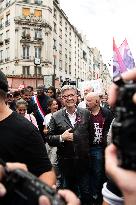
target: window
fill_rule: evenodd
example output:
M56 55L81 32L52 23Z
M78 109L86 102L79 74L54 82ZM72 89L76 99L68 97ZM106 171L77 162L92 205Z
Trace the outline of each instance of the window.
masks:
M62 70L62 60L60 58L59 63L59 70Z
M35 0L35 4L42 4L42 0Z
M23 8L22 11L23 16L29 16L30 14L30 8Z
M67 33L67 22L65 22L65 30Z
M0 28L1 30L4 26L4 19L2 17L0 20Z
M10 47L6 48L6 56L5 61L9 60L9 48Z
M54 15L53 15L56 20L57 18L57 11L54 7Z
M53 49L56 50L57 50L56 43L56 39L53 39Z
M62 24L62 16L60 14L60 21L59 22L61 26Z
M69 65L69 74L71 74L71 65Z
M22 31L22 38L28 38L29 40L30 36L30 28L23 28Z
M65 59L67 59L67 48L65 48Z
M65 42L67 45L67 34L65 34Z
M6 17L5 26L11 25L10 24L10 14L7 14Z
M67 75L67 63L65 63L65 72Z
M39 10L35 9L34 12L34 16L38 17L42 17L42 10Z
M22 31L23 29L23 33L27 34L30 33L30 28L23 28Z
M4 41L3 40L3 34L4 33L0 34L0 42Z
M42 71L41 73L42 70L40 66L35 67L37 66L35 66L34 71L35 76L37 72L37 75L42 75Z
M71 48L71 39L69 39L69 45Z
M0 62L2 62L3 58L3 50L0 50Z
M9 37L9 30L7 30L6 33L6 39L10 38Z
M9 35L9 30L7 30L6 33L5 44L8 44L10 40Z
M62 38L62 29L59 29L59 37Z
M55 22L54 23L54 32L57 33L57 26Z
M23 59L29 59L29 51L30 47L28 46L24 46L23 49Z
M30 75L30 66L24 66L23 65L22 70L23 75Z
M59 44L59 52L61 55L62 51L62 44Z
M35 58L39 58L40 60L41 56L41 47L35 47Z
M10 4L10 0L6 0L6 6L7 8Z
M35 39L40 39L38 40L42 39L42 31L40 30L35 30Z
M83 58L86 62L87 60L87 54L83 49Z

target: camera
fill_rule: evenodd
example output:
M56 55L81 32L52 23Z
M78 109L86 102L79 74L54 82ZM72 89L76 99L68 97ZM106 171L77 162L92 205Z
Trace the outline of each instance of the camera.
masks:
M5 167L5 176L2 182L6 188L7 192L6 196L4 197L8 197L9 194L13 196L15 194L16 194L21 198L28 204L38 205L38 200L41 195L45 195L49 200L51 204L52 205L66 205L66 203L64 199L53 189L46 184L44 183L35 176L29 172L24 170L18 169L11 171L7 171Z
M133 96L135 92L136 94L136 82L134 81L123 81L120 77L119 79L115 79L114 82L118 87L117 93L118 91L117 99L114 110L115 112L115 118L112 127L112 139L117 148L119 162L119 166L123 168L136 171L136 105L133 101Z

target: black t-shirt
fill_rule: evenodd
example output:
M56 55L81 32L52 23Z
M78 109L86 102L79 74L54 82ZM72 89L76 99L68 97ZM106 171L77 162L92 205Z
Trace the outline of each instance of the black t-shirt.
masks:
M1 158L6 162L18 162L25 163L27 166L29 171L37 176L39 176L43 173L47 171L50 171L52 167L47 155L46 149L41 136L38 130L33 124L23 117L14 111L12 114L5 119L1 121L0 122L0 158ZM21 203L22 202L17 203L20 205ZM11 204L9 205L13 204L15 203L9 203Z

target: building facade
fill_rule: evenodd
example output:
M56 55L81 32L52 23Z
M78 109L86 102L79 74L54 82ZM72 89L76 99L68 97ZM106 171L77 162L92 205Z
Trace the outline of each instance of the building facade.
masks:
M100 73L103 65L101 55L90 48L89 44L84 36L80 34L74 26L69 22L68 18L60 6L59 1L55 0L48 0L44 1L40 0L4 0L0 2L0 69L7 75L10 80L10 86L13 88L17 88L21 82L35 87L40 83L44 82L46 86L55 82L56 87L59 87L64 81L77 83L81 81L97 78L97 75L94 76L94 70ZM39 60L37 64L35 60Z

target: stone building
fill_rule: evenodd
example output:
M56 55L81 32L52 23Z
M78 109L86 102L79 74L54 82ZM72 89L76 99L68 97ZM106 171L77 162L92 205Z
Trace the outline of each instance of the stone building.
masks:
M58 0L48 0L44 1L40 0L4 0L0 2L0 69L8 76L9 82L11 88L18 88L20 84L29 85L35 87L39 84L43 83L47 86L52 84L59 88L64 81L73 83L77 85L79 81L88 80L94 78L94 69L98 71L101 66L98 66L102 61L101 56L96 53L94 58L94 53L85 37L78 32L76 28L72 25L64 12L61 8ZM97 64L98 70L94 66L97 57Z

